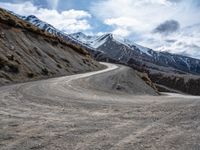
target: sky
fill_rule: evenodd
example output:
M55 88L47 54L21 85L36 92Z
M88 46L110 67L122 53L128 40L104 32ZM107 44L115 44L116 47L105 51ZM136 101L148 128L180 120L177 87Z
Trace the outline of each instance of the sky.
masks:
M34 15L57 28L68 34L78 32L82 32L89 35L101 35L105 33L112 33L116 35L130 40L136 43L153 49L159 51L167 51L173 53L181 54L200 59L200 0L0 0L0 7L10 10L18 14L26 16L29 15Z

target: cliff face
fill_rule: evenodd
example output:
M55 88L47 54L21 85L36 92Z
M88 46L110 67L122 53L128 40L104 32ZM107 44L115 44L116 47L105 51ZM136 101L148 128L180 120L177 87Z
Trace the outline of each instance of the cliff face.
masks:
M10 13L0 8L0 86L8 83L19 82L51 77L66 75L101 69L103 67L99 63L93 60L85 50L77 45L71 43L63 40L58 37L53 36L22 20L16 17Z

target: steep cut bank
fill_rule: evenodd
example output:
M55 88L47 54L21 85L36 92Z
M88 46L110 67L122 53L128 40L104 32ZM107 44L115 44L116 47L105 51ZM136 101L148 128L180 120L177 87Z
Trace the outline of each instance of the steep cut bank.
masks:
M75 81L71 84L75 87L79 87L83 86L82 88L88 89L91 91L95 91L92 93L96 93L100 91L105 93L125 95L125 94L136 95L155 95L153 96L159 95L159 94L156 88L152 85L147 84L144 80L144 79L139 76L138 72L129 67L121 65L117 65L116 69L111 70L113 71L109 71L90 76L90 78L81 78ZM116 65L112 64L104 63L104 65L107 65L109 69L109 67L115 67Z
M35 26L20 19L8 12L0 8L0 86L10 83L26 81L58 76L67 75L102 69L104 67L92 59L88 53L82 48L77 45L73 44L58 37L50 34L40 29Z

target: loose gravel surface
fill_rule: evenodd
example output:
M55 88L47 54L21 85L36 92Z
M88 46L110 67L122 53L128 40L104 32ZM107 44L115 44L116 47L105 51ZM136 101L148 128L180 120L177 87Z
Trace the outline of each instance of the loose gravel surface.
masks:
M192 96L173 94L168 94L161 96L150 96L156 94L146 87L143 95L137 89L135 96L133 91L120 90L124 88L116 88L116 86L110 86L111 89L101 90L102 86L94 85L94 89L88 84L92 82L91 77L97 83L101 83L94 78L101 76L106 76L106 71L109 74L118 70L125 71L126 67L107 64L107 70L70 76L7 86L0 87L0 150L36 150L43 149L54 150L58 149L63 150L96 150L94 149L105 150L109 149L112 150L142 150L146 149L151 150L200 150L200 98Z

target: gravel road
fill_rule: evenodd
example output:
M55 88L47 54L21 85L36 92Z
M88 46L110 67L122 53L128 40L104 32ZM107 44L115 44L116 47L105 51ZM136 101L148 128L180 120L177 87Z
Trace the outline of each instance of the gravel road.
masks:
M70 150L130 150L157 150L200 150L200 97L166 93L162 96L150 96L156 94L147 87L142 83L136 83L137 87L139 86L144 87L145 91L139 91L138 89L134 89L134 85L127 85L135 90L127 90L126 85L118 86L109 86L115 77L111 78L111 74L128 71L127 67L110 64L105 64L109 67L104 70L100 71L63 77L8 86L0 87L0 150L36 150L43 149L54 150L58 149L63 150L65 149ZM105 82L106 73L110 78ZM99 81L100 77L104 82ZM125 76L122 73L120 77Z

